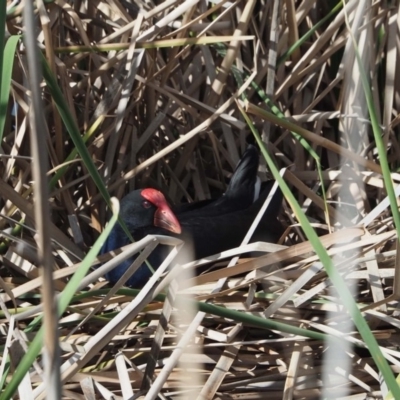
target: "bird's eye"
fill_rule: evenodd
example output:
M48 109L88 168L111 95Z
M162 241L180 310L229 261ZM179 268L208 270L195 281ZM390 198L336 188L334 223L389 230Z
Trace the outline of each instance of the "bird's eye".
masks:
M148 201L143 201L142 203L143 207L148 209L149 208L151 207L151 203Z

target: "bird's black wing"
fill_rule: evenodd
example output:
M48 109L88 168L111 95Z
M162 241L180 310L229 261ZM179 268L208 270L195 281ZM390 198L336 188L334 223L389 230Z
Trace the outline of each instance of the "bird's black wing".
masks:
M191 245L195 249L194 259L203 258L239 246L269 194L273 184L273 180L267 183L265 189L259 199L249 207L245 209L229 213L210 216L197 216L193 214L185 214L181 216L180 221L182 229L182 235L175 235L181 238ZM277 218L281 207L282 197L282 193L278 188L261 220L254 236L257 241L276 242L283 232L283 228Z

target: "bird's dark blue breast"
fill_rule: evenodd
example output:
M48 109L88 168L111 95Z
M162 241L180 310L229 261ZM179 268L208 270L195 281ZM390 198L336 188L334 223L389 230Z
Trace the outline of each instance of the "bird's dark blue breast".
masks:
M103 246L101 250L100 254L104 254L131 243L130 240L118 223L117 223ZM140 288L144 286L150 278L152 274L146 263L143 263L135 273L126 281L125 285L134 288ZM121 263L116 267L105 275L105 277L111 284L115 284L136 259L137 254ZM166 246L158 245L153 251L148 258L148 261L154 270L156 270L160 266L166 255L167 251ZM133 237L136 242L146 236L146 233L136 232ZM166 233L157 231L158 234Z
M152 273L147 265L144 262L135 273L126 281L125 286L136 288L142 288L147 282L151 277ZM110 272L106 274L106 278L111 284L115 284L136 259L136 254L135 256L125 261L120 264ZM156 248L150 255L148 258L148 261L151 265L155 271L161 264L162 260L161 254L164 253L159 249Z

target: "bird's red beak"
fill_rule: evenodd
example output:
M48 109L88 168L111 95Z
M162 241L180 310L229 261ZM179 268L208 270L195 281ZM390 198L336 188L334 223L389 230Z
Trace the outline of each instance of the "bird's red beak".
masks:
M179 222L177 218L170 208L163 194L157 190L148 188L141 191L141 195L147 200L153 204L157 207L154 217L154 225L165 229L174 233L181 234L181 227Z

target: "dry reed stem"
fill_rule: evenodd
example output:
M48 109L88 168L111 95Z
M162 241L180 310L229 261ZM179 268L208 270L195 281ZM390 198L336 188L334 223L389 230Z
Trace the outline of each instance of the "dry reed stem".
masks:
M367 114L355 106L359 85L354 68L354 56L342 8L282 62L279 58L330 11L326 3L313 0L269 2L223 1L216 4L196 1L140 3L143 8L139 13L138 2L70 2L59 0L49 4L37 3L41 30L38 38L82 136L91 130L86 146L109 188L119 196L137 187L153 186L162 189L174 204L221 195L245 146L248 130L234 102L244 94L256 126L266 139L279 168L291 168L286 177L339 268L357 287L356 300L369 319L373 332L396 373L400 371L398 347L399 258L393 243L395 234ZM227 318L201 312L192 324L173 301L182 295L261 318L332 334L347 342L361 344L357 332L342 336L342 309L329 280L297 224L296 216L286 207L280 218L289 226L280 245L255 243L174 269L156 286L142 293L142 302L131 293L111 291L100 295L97 290L106 287L101 275L137 248L133 244L113 254L115 259L88 275L80 287L90 293L73 303L60 319L59 330L64 365L62 398L129 398L131 394L165 398L265 399L320 398L323 394L323 341L239 323ZM33 334L24 332L35 316L43 314L37 300L42 282L35 260L32 166L28 132L30 92L26 90L27 61L22 47L15 58L11 91L16 113L6 125L2 147L0 190L2 197L0 227L8 242L1 263L0 295L2 343L6 350L2 355L0 372L4 370L8 354L14 366ZM53 278L56 289L61 292L107 221L106 207L81 158L65 160L74 147L44 84L42 88L48 133L47 143L52 174L66 164L66 172L49 194L52 218L48 223L55 262ZM398 183L400 89L399 84L399 8L378 0L362 13L361 2L351 0L345 6L354 32L367 52L365 60L380 117L394 182ZM345 376L349 396L382 398L385 393L370 354L352 346L347 354L349 366L344 372L338 360L331 360L332 377ZM156 292L170 283L183 269L190 271L215 261L225 266L239 254L239 262L231 268L221 268L187 280L165 303L153 299ZM332 232L327 229L315 161L290 134L289 128L304 136L321 160ZM39 360L21 385L20 398L40 398L45 395ZM258 96L258 89L268 93L289 122L266 116L259 110L272 111ZM21 6L8 16L7 29L12 35L21 31ZM223 37L231 43L188 45L198 37L212 42ZM328 386L332 399L341 394L340 384ZM176 43L182 39L181 47L155 48L154 44ZM183 370L195 373L202 384L192 382ZM16 223L23 223L22 234L11 231ZM183 337L186 351L176 351ZM360 126L359 131L351 135L350 126ZM157 381L151 392L147 391L151 380ZM152 247L150 238L139 245ZM59 50L90 49L77 53ZM225 285L213 291L220 279ZM338 140L339 128L346 136ZM259 253L249 258L250 251Z

